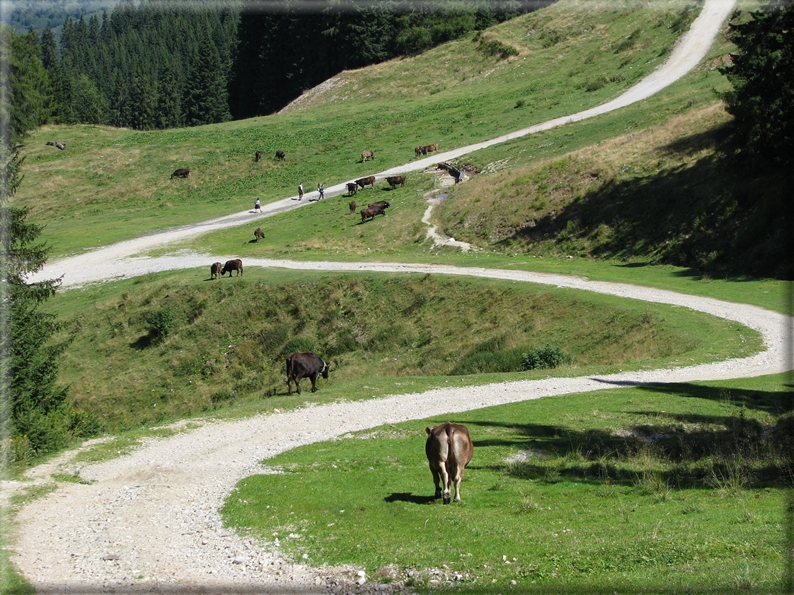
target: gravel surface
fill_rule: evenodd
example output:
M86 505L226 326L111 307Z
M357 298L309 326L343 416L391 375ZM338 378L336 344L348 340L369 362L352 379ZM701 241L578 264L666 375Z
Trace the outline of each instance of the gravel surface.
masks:
M80 466L70 462L73 452L30 471L26 482L3 482L3 495L36 481L46 481L54 471L78 474L90 483L64 483L54 492L25 506L17 515L18 527L11 559L40 593L221 593L388 592L401 589L402 580L381 586L355 568L314 568L286 563L275 551L223 528L218 510L237 481L253 473L266 472L260 462L284 450L384 424L452 413L505 403L654 382L684 382L757 376L790 370L785 347L793 319L760 308L643 287L602 282L561 275L490 269L392 263L291 262L286 260L246 259L246 265L311 270L413 272L474 276L546 284L686 307L735 321L762 332L767 350L752 357L684 368L623 373L597 377L565 378L515 382L399 395L353 403L342 402L231 422L210 422L166 439L150 439L134 452L105 463ZM249 223L256 216L246 211L215 221L144 237L49 264L36 278L63 277L65 287L144 274L153 271L202 267L231 256L186 253L159 258L134 256L144 251L207 230ZM733 0L707 0L691 31L681 39L667 64L616 100L598 108L490 141L383 172L380 177L419 169L510 138L602 113L644 98L677 79L701 60L734 4ZM264 215L298 207L298 201L286 199L263 207ZM326 190L327 197L344 192L344 183Z

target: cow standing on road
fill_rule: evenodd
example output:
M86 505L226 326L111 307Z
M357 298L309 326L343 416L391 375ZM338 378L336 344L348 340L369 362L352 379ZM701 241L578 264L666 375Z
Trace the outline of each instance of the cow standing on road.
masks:
M426 427L426 432L428 436L426 443L426 453L435 486L435 498L442 497L442 489L440 480L443 480L443 504L449 504L451 499L451 483L455 485L455 496L454 501L460 502L460 486L464 469L472 459L473 451L473 444L466 426L453 423L447 423L434 427Z
M316 392L316 380L318 375L322 375L323 378L328 379L329 368L329 364L325 362L314 352L294 352L286 359L286 370L288 389L288 394L291 395L292 391L291 383L294 382L298 394L301 394L299 382L302 378L307 377L311 380L312 386L312 392Z

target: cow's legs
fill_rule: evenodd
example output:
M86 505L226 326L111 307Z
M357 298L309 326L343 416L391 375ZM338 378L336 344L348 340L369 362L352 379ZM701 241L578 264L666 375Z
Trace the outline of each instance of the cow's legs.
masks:
M309 376L312 386L311 392L316 392L317 390L316 385L317 373L315 373Z
M462 480L463 466L457 466L455 473L454 481L455 491L455 496L454 501L458 503L461 499L460 492L460 487Z
M448 472L445 464L441 466L440 471L442 477L444 489L443 494L443 504L449 504L451 499L450 488L450 476Z
M437 469L430 467L432 474L435 487L435 498L441 498L442 492L440 485L440 475Z

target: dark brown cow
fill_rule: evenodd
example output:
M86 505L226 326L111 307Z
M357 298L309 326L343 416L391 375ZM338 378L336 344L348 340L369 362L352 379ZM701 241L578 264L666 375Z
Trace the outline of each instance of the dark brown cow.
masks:
M415 156L419 157L417 156L423 155L426 153L425 148L424 146L418 146L416 147L415 148Z
M366 162L368 160L372 160L376 159L374 153L370 150L364 150L363 152L362 150L361 158L362 162Z
M222 263L218 262L216 262L211 265L211 279L215 279L219 277L222 273L223 267Z
M254 233L255 239L256 242L265 237L265 235L262 231L261 228L257 228Z
M438 150L438 143L433 143L433 144L425 146L424 149L424 154L430 153Z
M350 212L351 214L355 213L357 206L356 202L354 201L350 201L349 206Z
M176 178L174 177L181 178L188 178L190 173L190 169L188 168L182 168L174 171L171 175L171 179Z
M278 160L284 160L285 158L285 153L281 150L277 150L276 154L275 155Z
M235 260L230 260L225 263L222 270L221 275L222 277L227 271L231 277L232 275L232 271L237 271L237 276L241 276L243 273L243 267L241 259L233 259Z
M350 182L346 184L348 195L355 195L357 192L358 186L356 182Z
M390 185L391 189L395 189L399 184L403 188L406 180L406 176L401 175L399 176L392 176L386 178L387 183Z
M262 152L260 151L256 151L255 154L255 162L257 162L261 161L262 156Z
M460 486L464 469L472 459L473 451L473 444L466 426L453 423L447 423L434 427L426 427L426 432L428 436L425 448L435 487L435 498L442 497L441 479L443 482L443 504L449 504L451 499L451 483L455 485L455 496L454 501L460 501Z
M368 219L372 220L378 214L385 215L385 210L379 207L369 207L360 211L362 223Z
M390 207L390 203L386 201L380 201L370 204L368 204L368 208L378 208L385 211L385 209L389 208Z
M329 364L325 362L314 352L294 352L286 360L286 369L288 389L288 394L291 395L292 391L291 383L294 382L298 394L301 394L299 382L302 378L307 377L311 380L312 386L312 392L316 392L316 382L317 376L321 374L323 378L328 379L329 369Z
M356 180L356 184L363 189L369 184L373 189L376 179L374 175L370 176Z

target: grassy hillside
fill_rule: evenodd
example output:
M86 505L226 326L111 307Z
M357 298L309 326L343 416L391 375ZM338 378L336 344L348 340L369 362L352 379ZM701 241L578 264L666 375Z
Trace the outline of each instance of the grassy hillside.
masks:
M152 230L193 222L246 209L257 196L265 202L294 194L300 181L308 188L342 182L373 171L373 164L358 164L362 148L375 150L378 170L411 160L414 146L437 141L442 149L453 148L602 103L620 93L658 65L695 13L676 6L638 10L630 4L614 10L591 9L588 4L565 1L484 32L481 39L471 36L416 57L342 75L346 83L316 97L303 109L234 123L168 131L142 132L86 126L50 126L34 132L26 142L26 180L14 200L32 206L34 218L45 223L55 254L65 254L127 238ZM493 40L516 49L519 54L504 59L487 51ZM187 166L193 170L188 180L169 180L172 171ZM44 144L52 138L68 144L64 152ZM287 152L284 163L271 159L277 149ZM254 164L254 151L262 150L268 159Z
M95 413L107 429L120 430L234 406L248 411L294 406L297 402L360 398L443 385L562 375L685 364L750 354L761 347L756 333L739 325L666 306L630 303L604 296L495 281L412 275L311 274L249 268L244 278L211 280L205 270L146 277L58 295L51 305L60 314L73 341L60 369L78 408ZM306 380L302 397L287 397L283 361L293 351L315 350L332 363L331 379L320 381L320 392L313 396ZM570 359L561 368L524 371L522 355L548 346L566 354Z

